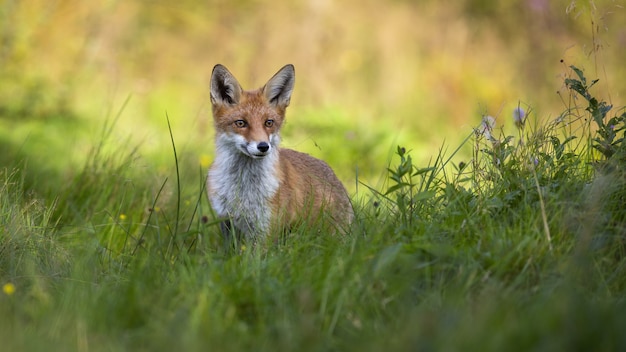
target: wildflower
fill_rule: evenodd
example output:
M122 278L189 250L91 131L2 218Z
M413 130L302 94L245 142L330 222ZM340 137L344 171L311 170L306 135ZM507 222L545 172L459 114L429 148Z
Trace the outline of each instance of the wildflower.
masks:
M123 213L119 215L119 219L122 220L122 221L127 219L127 218L126 214L123 214Z
M200 160L199 160L201 167L206 168L207 168L210 166L211 160L209 156L205 154L204 154L200 156Z
M476 131L477 134L491 141L493 141L494 140L491 133L495 125L495 120L492 116L488 116L488 115L483 117L481 124Z
M526 164L528 170L532 170L536 169L539 164L539 160L538 158L534 156L530 156L528 161L527 166Z
M526 114L525 110L518 106L513 111L513 117L515 125L520 129L523 125L525 121Z
M9 282L3 285L3 292L8 296L9 296L13 295L16 289L15 285L14 284Z

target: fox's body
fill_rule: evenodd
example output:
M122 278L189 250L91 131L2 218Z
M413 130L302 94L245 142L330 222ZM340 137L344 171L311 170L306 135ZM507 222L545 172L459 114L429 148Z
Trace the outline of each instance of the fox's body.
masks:
M293 66L287 65L271 78L265 86L255 91L244 91L234 77L224 66L216 65L211 78L211 97L216 135L215 159L209 171L207 186L212 207L219 217L228 218L231 225L248 239L256 240L265 236L272 230L288 229L297 224L320 220L326 221L332 226L341 228L349 225L354 214L345 189L332 170L326 163L303 153L279 148L281 128L284 122L286 108L289 104L295 76Z

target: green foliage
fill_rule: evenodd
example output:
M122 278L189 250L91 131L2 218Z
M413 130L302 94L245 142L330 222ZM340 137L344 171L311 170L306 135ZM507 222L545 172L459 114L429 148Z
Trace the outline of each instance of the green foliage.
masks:
M599 151L608 161L617 153L614 159L622 159L618 161L624 161L624 136L626 132L626 112L622 110L622 114L609 118L608 115L613 106L603 101L599 101L591 95L590 88L598 82L597 79L588 84L583 72L575 66L570 67L575 72L578 79L574 78L568 78L564 81L568 88L582 96L589 103L586 108L596 125L597 129L597 135L593 139L593 147ZM622 136L619 138L620 131Z
M400 223L411 225L413 216L418 216L418 214L422 214L421 210L427 208L428 204L427 200L435 195L431 188L437 171L437 163L432 167L419 169L413 165L411 156L407 154L406 149L402 147L397 147L397 154L400 158L400 162L395 169L388 168L390 181L394 183L382 194L388 201L391 195L395 196L392 202L394 206L391 211L398 214Z

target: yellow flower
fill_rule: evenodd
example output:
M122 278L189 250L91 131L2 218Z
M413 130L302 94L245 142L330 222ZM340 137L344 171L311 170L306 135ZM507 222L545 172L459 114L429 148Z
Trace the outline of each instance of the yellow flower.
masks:
M209 156L205 154L204 154L200 156L200 163L201 167L206 168L207 168L210 166L211 160Z
M119 219L123 221L124 219L125 221L127 217L125 213L124 215L123 213L119 215Z
M10 296L13 295L16 289L15 285L14 284L9 282L3 285L3 291L6 295Z

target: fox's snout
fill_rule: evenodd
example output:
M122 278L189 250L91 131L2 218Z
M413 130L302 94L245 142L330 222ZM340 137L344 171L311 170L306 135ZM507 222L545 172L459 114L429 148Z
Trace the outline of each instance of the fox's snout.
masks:
M269 154L270 149L271 151L271 145L267 142L263 141L261 142L253 142L247 143L243 146L245 149L245 154L254 158L264 157Z
M229 134L223 134L219 137L221 140L221 145L235 149L246 156L252 158L262 158L273 152L280 140L278 136L273 134L268 136L266 140L249 140L244 136L234 133Z
M257 148L261 153L265 153L270 149L270 145L266 142L261 142L257 144Z

